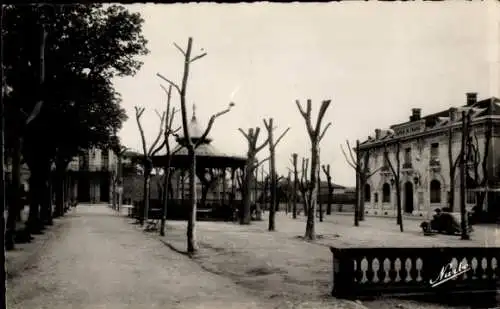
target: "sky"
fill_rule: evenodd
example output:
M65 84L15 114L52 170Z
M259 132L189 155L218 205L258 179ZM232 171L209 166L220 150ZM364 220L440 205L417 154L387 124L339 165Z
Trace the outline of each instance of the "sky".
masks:
M263 119L273 118L276 126L275 137L289 127L289 131L276 148L277 171L285 176L291 166L291 154L295 152L301 157L309 155L310 143L305 124L294 102L298 99L302 104L311 98L314 122L322 100L332 100L322 124L332 123L321 143L321 164L331 164L333 182L347 186L355 186L355 174L344 158L340 146L348 140L354 145L356 139L365 140L376 129L407 121L412 108L421 108L424 115L464 104L466 92L477 92L479 99L500 95L500 6L497 1L471 2L467 1L425 2L372 2L355 1L314 4L271 3L235 4L136 4L127 6L131 12L139 12L145 20L143 31L150 54L140 58L145 63L135 76L115 79L114 83L129 117L119 135L127 147L138 150L142 148L133 106L144 106L143 123L148 145L156 138L160 122L155 110L165 110L166 97L159 84L168 85L156 76L157 72L181 84L183 57L173 43L185 48L189 37L193 37L193 55L207 52L207 56L191 64L187 93L188 113L192 113L192 103L196 104L196 116L203 130L211 115L225 109L232 100L236 105L230 112L217 119L210 134L214 146L222 152L245 156L248 143L237 128L261 127L261 142L266 137ZM269 153L267 147L257 155L261 159L267 157ZM180 109L180 101L177 95L171 100L173 105ZM174 123L181 124L180 116Z

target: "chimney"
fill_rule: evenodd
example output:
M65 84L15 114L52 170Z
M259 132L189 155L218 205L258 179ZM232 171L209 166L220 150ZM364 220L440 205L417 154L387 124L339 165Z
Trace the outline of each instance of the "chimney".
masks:
M454 107L451 107L449 110L449 114L450 122L452 122L456 121L456 118L458 109Z
M467 94L466 92L467 106L471 106L475 104L477 101L477 93L473 92L468 92Z
M413 108L412 111L412 115L410 117L410 121L417 121L421 119L421 109L419 108Z
M380 139L381 135L381 129L375 129L375 139Z

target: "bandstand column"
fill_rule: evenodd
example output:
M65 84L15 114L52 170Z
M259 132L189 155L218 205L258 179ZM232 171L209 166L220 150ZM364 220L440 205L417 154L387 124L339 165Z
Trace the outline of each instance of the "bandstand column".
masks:
M222 191L221 204L223 205L225 204L226 190L227 192L226 181L226 168L223 168L222 171L222 176L223 174L222 181Z

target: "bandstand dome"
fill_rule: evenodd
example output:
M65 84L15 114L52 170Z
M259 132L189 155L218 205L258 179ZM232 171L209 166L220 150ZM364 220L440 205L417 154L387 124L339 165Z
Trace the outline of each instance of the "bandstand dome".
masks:
M195 150L196 156L196 164L198 168L242 168L245 166L246 158L245 156L223 153L211 144L212 138L207 136ZM170 166L174 168L189 168L188 153L187 148L182 146L186 144L186 139L183 135L183 129L176 139L178 145L170 151L172 152ZM193 142L195 143L199 141L203 134L203 130L200 129L195 112L193 107L193 115L188 127L188 131ZM152 158L153 165L160 167L165 165L166 155L157 155Z

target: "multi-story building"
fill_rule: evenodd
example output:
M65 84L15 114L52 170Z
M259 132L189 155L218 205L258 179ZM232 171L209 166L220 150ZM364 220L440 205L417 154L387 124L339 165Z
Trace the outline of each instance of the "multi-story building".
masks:
M69 172L72 175L71 194L78 202L89 202L93 203L102 202L110 202L111 198L112 184L112 178L117 172L117 157L112 150L91 149L87 151L82 155L75 157L68 167Z
M368 180L362 191L365 204L365 214L396 216L397 196L396 192L397 170L397 156L399 148L399 176L401 192L400 196L403 212L408 215L427 217L437 208L450 207L451 193L454 198L452 212L460 212L460 162L456 160L461 155L462 123L462 112L471 113L470 134L471 141L466 162L466 206L469 210L476 205L483 210L495 217L499 216L500 154L497 149L500 145L500 100L494 97L478 101L476 93L467 93L467 102L464 106L456 107L423 117L420 109L413 109L409 121L391 126L389 130L376 129L374 134L360 144L358 151L362 158L369 155L368 166L369 172L376 172ZM449 172L452 166L456 166L454 176ZM390 159L386 161L385 151Z

